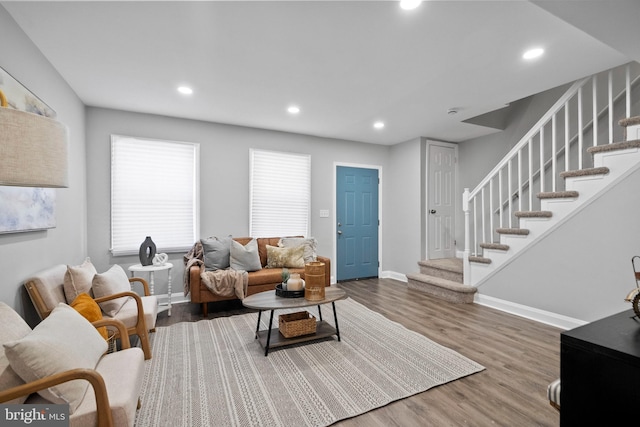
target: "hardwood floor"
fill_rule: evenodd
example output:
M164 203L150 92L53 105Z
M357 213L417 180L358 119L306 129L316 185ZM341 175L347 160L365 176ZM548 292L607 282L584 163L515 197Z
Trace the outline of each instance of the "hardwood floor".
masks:
M434 298L420 292L408 289L405 283L389 279L368 279L337 284L346 291L350 297L396 322L464 355L486 367L484 371L393 403L360 416L337 423L339 427L439 426L559 426L559 413L549 405L546 395L546 386L559 376L560 329L475 304L452 304ZM202 320L199 304L178 304L173 306L171 318L164 312L159 314L157 325L164 326L183 321ZM248 312L238 300L209 305L209 318L239 314Z

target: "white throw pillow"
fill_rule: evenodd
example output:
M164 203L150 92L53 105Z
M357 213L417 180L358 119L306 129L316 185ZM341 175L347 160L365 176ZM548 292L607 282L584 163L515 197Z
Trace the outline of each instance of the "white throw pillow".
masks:
M30 334L32 330L26 322L13 309L3 302L0 301L0 317L2 320L2 326L0 329L0 342L4 343L19 340ZM0 390L3 391L26 383L11 367L3 348L0 352ZM26 400L28 396L24 396L2 403L7 404L22 404Z
M96 298L113 295L120 292L131 291L130 283L124 270L119 265L115 264L110 269L103 273L94 275L92 286L95 299ZM130 297L123 297L99 303L104 313L111 317L115 316Z
M232 240L230 250L230 267L235 270L243 270L248 272L260 270L262 268L259 255L257 240L253 239L244 246L236 241Z
M77 266L67 266L67 270L64 277L63 287L66 299L69 304L75 300L81 293L91 294L92 281L94 276L97 272L93 264L91 263L90 258L86 258L82 264Z
M107 350L108 345L93 325L72 308L65 304L60 303L53 311L24 338L4 344L5 355L9 361L11 367L22 379L28 382L76 368L94 369L102 356ZM89 385L88 381L69 381L38 392L43 397L53 403L68 404L72 414L82 400Z

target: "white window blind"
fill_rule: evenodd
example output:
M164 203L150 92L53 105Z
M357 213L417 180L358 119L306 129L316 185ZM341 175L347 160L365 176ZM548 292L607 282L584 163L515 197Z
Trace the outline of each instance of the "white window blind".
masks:
M111 250L114 255L123 255L137 253L146 236L150 236L156 245L158 252L173 252L189 250L196 240L199 232L197 213L199 208L198 190L199 172L199 144L192 143L156 140L116 135L111 136Z
M250 154L251 170L250 215L250 236L255 237L271 237L278 236L309 235L310 209L310 175L311 159L309 155L259 150L252 149Z

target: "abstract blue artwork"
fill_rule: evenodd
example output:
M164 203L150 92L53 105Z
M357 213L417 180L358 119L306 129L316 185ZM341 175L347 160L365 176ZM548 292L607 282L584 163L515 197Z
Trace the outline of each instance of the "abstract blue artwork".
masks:
M54 189L50 188L40 188L0 186L0 233L9 233L40 230L44 229L55 228L56 224L55 208L56 200L56 193Z

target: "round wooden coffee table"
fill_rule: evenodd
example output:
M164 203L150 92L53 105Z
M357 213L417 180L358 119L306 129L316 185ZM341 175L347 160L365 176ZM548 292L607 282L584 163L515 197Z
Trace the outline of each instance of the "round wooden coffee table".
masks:
M316 301L310 301L303 298L287 298L276 296L275 291L266 291L246 297L242 302L245 307L259 310L255 338L258 339L261 345L265 350L265 356L267 356L270 348L274 348L294 344L318 340L336 335L340 342L340 336L335 301L347 298L346 292L342 289L335 287L325 287L325 299ZM286 338L280 334L278 328L272 328L273 319L275 310L281 309L311 307L309 306L318 306L319 319L315 333L298 337ZM334 315L335 328L326 322L322 320L321 305L331 303ZM260 331L260 324L261 316L263 310L269 310L271 311L268 329Z

